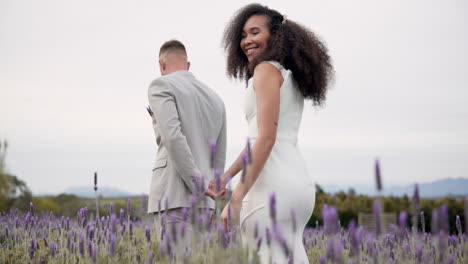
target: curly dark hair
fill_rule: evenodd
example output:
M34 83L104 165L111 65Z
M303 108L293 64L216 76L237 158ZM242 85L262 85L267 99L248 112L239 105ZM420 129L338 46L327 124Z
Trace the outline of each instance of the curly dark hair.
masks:
M277 11L258 4L251 4L242 8L236 13L224 32L223 43L224 48L227 53L227 75L232 78L245 79L246 81L253 76L253 71L260 62L272 60L277 61L287 69L291 71L300 91L306 99L311 99L314 105L322 105L326 97L327 88L334 78L334 72L331 60L326 45L309 29L286 18ZM266 51L258 56L249 63L247 56L244 53L240 46L243 28L247 20L254 15L262 15L268 17L268 26L271 36L268 42Z

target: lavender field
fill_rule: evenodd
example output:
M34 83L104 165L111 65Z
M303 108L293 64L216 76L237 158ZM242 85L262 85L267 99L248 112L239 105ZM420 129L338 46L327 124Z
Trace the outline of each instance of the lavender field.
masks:
M176 261L180 263L258 263L255 253L256 249L243 248L238 233L235 228L229 233L225 232L223 226L208 214L203 213L185 219L187 223L191 222L195 227L191 249L187 249L182 256L176 256L174 250L178 242L177 237L184 237L184 224L180 230L168 225L160 230L156 230L152 219L148 216L140 218L133 216L129 198L126 210L122 208L115 212L112 203L108 208L107 216L98 218L92 216L86 208L82 208L74 218L53 215L52 213L37 215L31 202L29 212L21 214L16 210L0 213L0 263L172 263ZM379 220L381 211L380 201L375 199L373 213L377 220L373 231L369 231L352 221L346 230L340 226L337 210L333 207L324 205L322 211L324 226L318 224L313 228L306 228L302 238L311 263L468 263L468 236L463 232L459 215L455 223L449 223L447 205L433 211L432 216L431 233L424 232L424 213L412 218L413 223L420 220L423 230L406 226L409 221L407 211L400 212L398 224L390 227L384 234ZM270 230L258 230L255 235L258 239L258 247L268 246L273 239L281 239L281 231L272 226ZM456 225L457 233L449 234L449 225ZM291 245L284 245L284 254L291 252ZM465 218L468 213L468 198L465 198ZM289 256L292 262L295 256Z

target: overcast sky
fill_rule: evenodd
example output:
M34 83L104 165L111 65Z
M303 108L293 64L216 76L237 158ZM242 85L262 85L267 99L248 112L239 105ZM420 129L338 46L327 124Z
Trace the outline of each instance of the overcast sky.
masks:
M228 165L232 162L246 140L246 123L242 110L244 83L227 79L225 72L225 58L221 40L225 26L236 10L251 2L245 1L98 1L0 0L0 137L8 140L10 144L7 160L8 171L24 180L35 194L49 193L56 194L71 186L91 185L94 171L99 173L101 185L115 187L135 194L148 192L156 146L151 121L146 112L148 84L159 75L157 56L160 45L166 40L177 38L186 44L193 73L212 88L224 99L228 116ZM376 158L380 159L384 181L386 185L426 182L448 177L468 177L468 1L285 1L260 1L284 14L287 18L307 26L319 35L327 43L336 71L336 81L329 93L325 107L318 109L306 104L299 137L299 144L313 178L321 185L333 183L350 186L362 184L373 184L373 165Z

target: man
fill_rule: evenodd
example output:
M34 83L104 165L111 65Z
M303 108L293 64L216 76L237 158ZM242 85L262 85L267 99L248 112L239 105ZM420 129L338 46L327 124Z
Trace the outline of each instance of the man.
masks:
M203 193L212 197L216 196L211 188L207 189L207 183L214 178L214 168L224 172L226 149L226 116L224 104L220 98L214 91L198 80L188 71L190 67L185 47L180 41L172 40L166 42L161 46L159 56L159 64L162 77L158 78L151 83L148 91L148 95L155 134L158 147L157 157L153 170L148 205L148 213L155 213L155 223L158 229L167 225L174 225L178 231L184 221L185 238L189 239L192 231L190 220L186 221L182 218L189 218L185 212L194 213L190 210L192 197L198 197L198 201L205 200L198 206L214 209L215 204L213 200L206 197ZM212 152L217 154L212 162Z

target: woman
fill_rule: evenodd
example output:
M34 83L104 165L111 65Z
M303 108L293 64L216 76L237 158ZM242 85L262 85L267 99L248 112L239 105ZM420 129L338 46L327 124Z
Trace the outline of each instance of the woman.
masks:
M297 137L302 115L304 99L311 99L314 105L322 105L328 86L333 76L333 69L325 45L309 30L289 20L278 12L258 4L251 4L241 9L234 17L224 33L224 46L228 54L227 65L227 73L231 77L247 80L244 109L248 123L249 137L252 143L251 154L252 161L248 163L245 175L233 191L228 205L224 209L220 217L228 230L230 217L234 220L240 216L240 228L243 242L251 249L257 249L262 263L276 262L281 263L309 263L302 241L302 233L312 213L315 201L315 188L313 179L307 174L306 165L297 146ZM224 182L229 175L236 175L242 168L243 160L248 150L246 149L222 176Z

